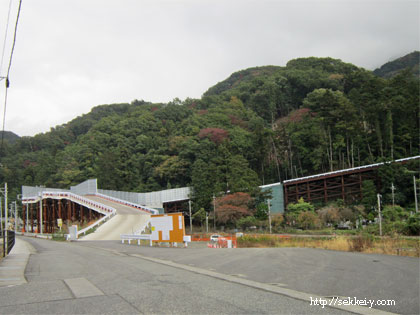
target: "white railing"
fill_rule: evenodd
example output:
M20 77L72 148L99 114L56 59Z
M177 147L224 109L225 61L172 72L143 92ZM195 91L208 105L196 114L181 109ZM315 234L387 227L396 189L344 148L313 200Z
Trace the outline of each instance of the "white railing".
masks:
M48 191L40 192L38 197L32 197L26 198L21 201L24 203L34 203L39 201L44 198L57 199L67 199L94 211L98 212L104 215L103 217L87 227L77 232L77 236L84 234L91 229L103 223L116 214L116 209L110 206L104 205L100 203L91 200L75 194L70 192ZM66 237L68 238L68 234Z
M134 233L135 234L140 234L144 233L150 222L150 217L141 228Z
M152 246L152 243L151 234L140 234L142 235L134 234L121 234L120 236L123 244L126 239L130 245L132 239L133 240L138 240L138 245L140 245L140 240L149 240L150 242L150 246Z
M45 191L39 194L41 195L37 197L29 197L22 199L22 203L34 203L44 198L59 199L67 199L74 202L93 210L102 214L106 216L111 213L115 213L116 209L110 206L104 205L100 203L91 200L78 195L74 194L70 192L53 192Z
M104 199L105 199L121 204L131 207L147 212L151 214L159 214L159 211L155 209L140 205L124 200L123 200L110 196L99 193L96 193L95 195Z

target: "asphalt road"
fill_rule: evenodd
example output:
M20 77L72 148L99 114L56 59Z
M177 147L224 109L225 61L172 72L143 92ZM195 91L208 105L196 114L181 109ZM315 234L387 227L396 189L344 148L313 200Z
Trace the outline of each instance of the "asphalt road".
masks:
M252 281L244 285L231 280L220 273L206 274L199 271L189 270L187 265L171 266L162 261L157 262L151 257L144 256L142 252L143 248L111 242L77 242L71 243L29 238L21 238L33 245L35 251L30 255L25 274L27 284L0 287L0 314L137 314L141 313L154 314L326 314L348 314L342 310L312 305L308 302L252 286ZM146 248L150 250L174 252L178 255L195 251L195 249L178 249Z
M98 247L126 254L137 254L213 271L227 275L234 275L240 278L317 295L324 297L335 296L374 300L395 300L395 306L374 306L375 309L402 314L420 314L419 290L420 262L418 258L372 254L354 253L304 248L260 248L216 249L194 246L187 248L161 248L123 244L116 242L85 242L85 246Z

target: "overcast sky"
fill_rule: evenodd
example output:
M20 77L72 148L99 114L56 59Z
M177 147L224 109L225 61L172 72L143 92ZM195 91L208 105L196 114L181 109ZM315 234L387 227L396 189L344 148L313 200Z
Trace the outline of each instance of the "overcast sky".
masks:
M389 61L419 49L420 9L418 0L353 0L349 1L341 0L253 0L99 0L23 0L10 78L5 128L21 136L31 136L67 122L90 111L95 105L130 102L136 99L157 102L167 102L177 97L183 100L188 97L199 98L208 88L225 79L233 72L255 66L272 65L284 66L291 59L311 56L336 58L372 70ZM10 19L1 76L5 76L19 0L12 0ZM9 0L0 0L0 42L3 48ZM5 91L3 79L0 90L1 114L2 118Z

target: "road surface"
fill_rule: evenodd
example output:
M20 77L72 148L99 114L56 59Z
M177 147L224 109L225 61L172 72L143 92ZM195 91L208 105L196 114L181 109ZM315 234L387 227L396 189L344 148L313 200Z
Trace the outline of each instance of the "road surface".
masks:
M113 207L116 209L117 214L105 223L96 229L96 231L81 238L83 240L120 240L120 234L133 234L140 229L146 224L150 217L148 213L132 207L121 204L96 196L86 196L85 198Z
M311 305L307 302L244 285L151 261L113 249L102 249L91 246L86 242L69 243L46 240L23 238L32 244L36 252L30 256L25 274L28 283L15 286L0 287L0 314L148 314L319 314L349 314L344 311L336 309Z

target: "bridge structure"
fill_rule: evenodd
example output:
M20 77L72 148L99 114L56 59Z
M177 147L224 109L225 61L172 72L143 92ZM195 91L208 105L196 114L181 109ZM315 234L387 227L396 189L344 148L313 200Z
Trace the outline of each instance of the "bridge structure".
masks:
M158 214L159 210L102 193L97 188L97 183L95 178L84 182L67 190L42 187L36 187L22 186L22 199L23 211L22 218L25 232L38 233L54 233L61 229L61 225L80 225L87 226L77 232L78 236L83 236L90 230L96 228L100 230L104 222L109 221L106 226L114 226L111 232L103 234L100 239L120 239L119 234L130 233L134 231L140 231L146 224L151 214Z
M191 187L186 187L147 193L138 193L97 189L97 179L92 179L72 187L68 190L39 187L22 186L23 219L25 230L30 232L53 233L59 230L59 221L67 225L75 223L84 223L87 227L78 231L78 235L82 236L91 229L98 228L94 235L87 235L84 239L119 239L119 234L128 234L139 233L146 225L151 214L178 212L183 212L188 215L188 202L191 197ZM296 202L301 198L309 202L326 202L337 199L341 199L345 201L360 200L362 196L362 182L369 179L377 180L376 170L380 167L391 162L385 162L287 180L259 187L264 191L270 190L271 194L270 204L272 213L283 213L287 205L292 202ZM391 163L406 163L420 158L420 156L415 156L394 161ZM101 224L105 221L109 221L106 226Z

